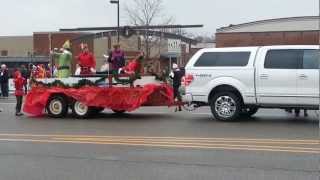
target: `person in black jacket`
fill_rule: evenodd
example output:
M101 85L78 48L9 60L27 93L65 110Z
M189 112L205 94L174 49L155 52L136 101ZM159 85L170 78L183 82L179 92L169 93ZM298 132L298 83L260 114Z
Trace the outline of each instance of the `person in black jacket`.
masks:
M24 92L26 95L28 90L27 85L27 79L29 78L29 74L30 74L28 71L28 70L25 65L21 65L20 70L22 77L25 78L26 82L25 80L24 87Z
M5 64L3 64L2 66L1 64L0 77L1 93L3 97L8 97L9 95L9 75L8 70Z
M175 110L182 111L181 107L182 99L181 95L179 91L179 89L181 85L181 80L184 75L184 72L179 69L178 65L174 63L172 66L172 71L169 76L173 81L174 96L174 100L178 103L178 109Z

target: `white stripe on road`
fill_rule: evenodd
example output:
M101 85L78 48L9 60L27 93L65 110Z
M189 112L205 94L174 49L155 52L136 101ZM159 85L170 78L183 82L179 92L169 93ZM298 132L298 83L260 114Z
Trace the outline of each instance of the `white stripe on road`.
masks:
M15 105L17 103L13 102L9 102L11 103L0 103L0 105Z

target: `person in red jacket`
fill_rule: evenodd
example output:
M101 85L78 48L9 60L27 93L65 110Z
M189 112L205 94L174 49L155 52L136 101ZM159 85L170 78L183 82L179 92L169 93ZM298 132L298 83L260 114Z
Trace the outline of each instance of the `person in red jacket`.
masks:
M90 52L87 44L81 44L81 49L82 51L77 58L79 66L80 66L81 70L80 75L91 75L95 73L96 71L96 61L94 55Z
M119 69L122 71L124 71L125 74L134 75L136 73L140 73L141 63L141 62L144 57L144 53L142 52L140 52L140 54L129 62L125 67Z
M14 80L15 90L15 94L17 102L16 107L16 116L22 116L23 114L21 112L22 103L24 94L24 85L26 80L22 76L20 71L18 69L14 74Z

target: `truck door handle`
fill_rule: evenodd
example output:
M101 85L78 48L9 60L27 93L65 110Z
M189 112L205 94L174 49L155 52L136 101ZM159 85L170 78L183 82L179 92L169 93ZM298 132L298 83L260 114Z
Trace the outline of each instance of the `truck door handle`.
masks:
M270 77L266 74L261 74L260 77L262 79L268 79Z

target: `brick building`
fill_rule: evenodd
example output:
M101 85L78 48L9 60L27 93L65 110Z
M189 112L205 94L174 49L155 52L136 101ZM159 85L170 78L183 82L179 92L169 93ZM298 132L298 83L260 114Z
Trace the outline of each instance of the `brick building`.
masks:
M33 37L31 36L14 36L16 37L8 36L1 36L0 39L0 56L18 57L23 56L28 56L33 50Z
M37 57L41 57L41 62L48 63L50 62L50 50L57 48L61 48L66 40L71 40L72 44L72 50L74 57L80 52L80 43L87 43L90 49L94 54L97 60L97 70L104 63L105 59L103 55L108 53L117 42L117 31L110 31L97 33L67 32L59 32L36 32L31 36L22 37L18 36L4 37L0 37L0 62L11 60L22 60L25 62L30 62ZM191 49L191 45L196 43L196 41L180 35L157 31L136 30L130 32L130 35L120 35L120 41L121 47L126 53L126 59L130 59L136 56L141 51L146 51L146 46L144 38L147 37L151 39L149 58L144 65L150 69L157 72L164 68L169 68L170 63L174 62L184 66L188 59L189 50ZM73 63L73 67L75 67L76 62L74 59ZM147 32L150 36L145 36ZM48 59L45 61L42 59Z
M216 47L226 47L249 46L274 45L312 45L319 44L319 16L304 16L302 17L296 17L273 19L258 21L235 25L230 25L227 27L223 27L217 30L216 35Z

